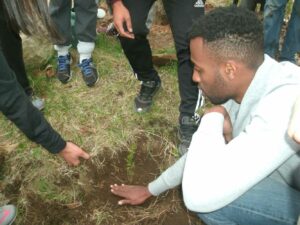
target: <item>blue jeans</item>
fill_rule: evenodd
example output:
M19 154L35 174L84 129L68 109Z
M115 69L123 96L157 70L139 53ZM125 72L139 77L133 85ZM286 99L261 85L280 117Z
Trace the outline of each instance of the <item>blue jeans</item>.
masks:
M274 58L275 57L279 47L279 39L285 13L285 10L288 0L267 0L265 5L264 12L264 43L265 53L269 55ZM295 63L295 54L300 51L300 0L295 0L293 6L290 19L288 25L286 34L284 40L281 53L279 57L279 61L289 61Z
M211 213L199 213L198 216L208 225L296 225L298 217L300 213L300 192L294 189L276 181L270 178L266 178L235 201L221 209Z

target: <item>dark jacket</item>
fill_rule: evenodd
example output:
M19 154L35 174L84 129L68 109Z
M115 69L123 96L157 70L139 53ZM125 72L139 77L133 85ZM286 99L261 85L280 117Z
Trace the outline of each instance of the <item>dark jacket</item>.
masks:
M51 126L46 120L41 112L34 107L28 97L25 93L23 89L18 82L14 73L13 68L10 68L4 53L2 49L2 45L7 43L4 38L2 30L8 30L3 28L7 25L4 21L3 15L2 13L0 20L0 90L0 111L10 120L31 140L41 145L51 153L57 153L61 151L66 146L66 142L62 138ZM18 51L15 46L11 46L11 51Z

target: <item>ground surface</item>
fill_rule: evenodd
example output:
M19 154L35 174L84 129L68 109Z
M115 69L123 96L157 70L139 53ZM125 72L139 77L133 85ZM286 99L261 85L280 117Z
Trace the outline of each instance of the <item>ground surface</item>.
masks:
M12 203L18 206L18 216L15 224L24 225L110 225L125 224L140 225L144 224L175 225L202 224L194 213L188 212L183 203L180 189L175 189L163 194L159 197L154 197L141 206L117 206L118 198L110 193L110 184L119 183L146 185L177 159L177 124L179 97L177 87L177 79L173 40L168 26L153 25L149 38L154 54L158 56L159 71L164 87L158 96L150 114L138 115L132 110L132 101L139 88L139 84L135 79L116 39L100 34L94 56L94 60L101 75L100 82L93 88L87 88L83 83L80 72L76 66L77 55L75 50L72 50L74 76L71 82L66 85L60 84L55 77L47 76L45 69L46 65L55 67L55 57L51 46L48 42L24 38L24 56L32 84L38 95L46 99L46 107L44 114L53 126L67 139L75 142L87 150L93 156L90 160L82 163L79 167L73 168L69 167L58 157L50 155L39 146L29 141L8 121L1 116L0 121L0 204ZM167 55L167 59L162 61L160 57Z
M15 224L22 225L150 225L200 225L200 221L193 212L188 212L183 203L180 189L175 189L151 199L141 206L118 206L116 202L120 199L110 193L110 184L119 183L146 185L177 159L177 125L179 98L177 80L175 53L171 32L169 26L153 25L149 37L150 43L153 48L154 61L162 80L163 87L156 99L150 113L139 115L134 112L132 103L140 86L136 80L116 38L101 33L98 37L94 54L94 60L101 77L95 88L86 88L76 64L77 58L76 49L72 50L74 76L69 84L63 85L52 75L55 64L55 55L51 44L44 39L38 40L24 37L24 57L31 83L37 94L46 100L46 107L43 113L56 130L67 140L71 140L84 148L93 157L76 168L69 167L59 157L51 155L39 146L31 142L11 123L0 115L0 204L12 203L18 206L18 215ZM98 24L105 27L112 18L108 18Z
M58 175L55 181L55 185L61 190L68 189L74 185L80 185L76 195L81 195L81 200L65 204L58 201L47 201L41 196L33 192L28 191L25 196L22 193L22 187L25 181L20 177L4 187L1 191L10 202L17 203L21 198L25 198L27 203L26 215L19 224L29 225L40 224L50 225L71 224L82 224L86 225L99 224L161 224L170 225L199 224L197 217L186 210L182 202L179 190L173 190L159 198L154 198L143 205L138 207L126 206L117 206L118 198L109 193L109 184L120 183L134 183L146 185L148 181L154 179L156 175L160 172L159 168L163 163L164 158L163 153L164 146L160 139L155 137L150 139L142 135L137 138L137 142L133 144L136 148L136 152L132 157L132 165L128 165L128 158L131 153L125 150L118 155L105 157L104 155L100 155L85 163L85 172L74 172L65 176ZM4 156L0 155L1 166L0 172L4 165Z

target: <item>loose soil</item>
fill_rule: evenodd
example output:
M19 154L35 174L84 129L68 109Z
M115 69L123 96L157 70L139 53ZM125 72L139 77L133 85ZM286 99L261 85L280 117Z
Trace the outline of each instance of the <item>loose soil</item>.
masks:
M153 197L141 206L118 206L117 202L119 198L110 193L110 184L119 183L146 185L150 181L160 174L160 166L165 164L164 159L163 147L164 145L159 137L148 137L142 135L137 138L136 143L131 143L127 146L135 146L130 150L120 150L120 154L112 156L99 155L85 162L84 166L86 170L84 173L75 173L68 177L59 175L56 184L62 189L69 188L75 183L79 184L79 193L80 199L68 204L63 204L59 202L45 200L42 196L32 192L29 192L22 196L27 202L27 207L24 221L19 224L26 225L64 225L68 224L72 225L119 224L148 225L152 224L169 225L177 225L200 224L199 219L192 213L187 211L183 204L180 189L172 190L159 197ZM20 194L20 188L24 182L21 178L14 181L11 185L7 185L2 192L7 199L11 199L13 203L17 200ZM1 165L1 169L4 164L4 157L0 155ZM127 162L131 160L130 166Z

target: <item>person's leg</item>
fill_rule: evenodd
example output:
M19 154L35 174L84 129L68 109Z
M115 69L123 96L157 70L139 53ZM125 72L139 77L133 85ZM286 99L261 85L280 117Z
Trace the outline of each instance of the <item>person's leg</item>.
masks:
M261 4L260 8L260 12L263 13L264 12L264 8L265 6L266 0L260 0L260 4Z
M157 73L153 66L152 59L152 54L149 42L147 38L149 31L146 25L146 21L151 7L154 1L142 0L138 1L132 0L124 0L123 2L129 11L131 16L132 26L135 39L120 37L120 41L125 54L134 72L137 76L138 80L143 81L151 81L159 78Z
M56 76L63 84L67 83L71 79L72 75L70 67L71 61L71 57L69 51L70 46L71 48L72 39L71 16L71 0L62 1L60 0L50 0L49 9L50 16L63 40L58 43L54 43L54 48L57 52L58 59L57 60L57 67Z
M156 7L155 2L150 9L149 14L148 12L148 16L146 22L146 26L149 30L150 29L153 23L155 15L157 10L156 11Z
M255 11L256 7L256 3L258 3L254 0L241 0L240 5L239 3L239 7L242 7L252 11Z
M201 99L197 85L192 80L193 66L190 60L190 53L188 35L189 30L194 20L199 17L204 15L204 3L200 0L195 3L195 0L164 0L163 2L170 24L174 39L178 62L178 78L180 95L181 101L179 109L180 113L179 121L180 125L179 130L179 137L181 141L179 148L180 153L182 154L187 151L193 134L196 130L198 126L198 118L195 117L195 112L199 106Z
M150 9L153 4L154 0L141 0L137 1L133 0L124 0L123 2L129 11L130 12L133 31L136 39L132 39L121 37L119 37L121 45L128 60L132 68L135 75L137 76L138 80L142 81L140 92L134 101L134 105L136 112L147 112L151 107L154 95L155 95L160 87L161 82L157 72L154 68L152 60L152 54L149 42L147 36L149 31L146 26L146 22Z
M232 4L234 5L238 5L239 1L237 0L233 0Z
M92 59L92 54L94 50L95 46L96 34L97 10L98 8L96 2L93 0L75 0L74 2L75 16L76 14L75 27L76 35L78 42L77 48L79 55L79 66L81 70L83 78L87 86L93 86L98 80L98 73L96 68L93 64Z
M42 110L45 106L44 100L34 95L33 89L30 85L25 68L23 57L23 53L22 40L18 32L14 31L9 25L6 20L5 13L3 10L3 6L4 5L0 4L0 32L1 34L0 39L3 53L11 69L15 72L17 80L21 86L24 90L26 94L31 100L33 104L37 109Z
M97 11L98 7L94 0L74 0L75 19L75 28L76 36L78 40L83 42L94 43L96 39L97 35L96 33Z
M293 6L290 19L288 25L285 38L284 41L282 50L279 59L281 61L285 61L285 60L289 61L293 63L296 63L295 57L295 53L300 52L300 0L295 0Z
M6 19L5 13L1 2L0 7L0 33L1 31L0 39L2 47L3 53L11 69L13 69L16 75L18 81L27 94L27 92L32 92L32 88L30 86L29 81L27 77L24 63L23 58L22 41L20 36L19 33L14 31L10 28L8 23Z
M71 18L71 0L67 0L63 1L59 0L50 0L49 7L49 11L51 18L55 25L63 40L58 43L54 43L60 46L69 46L71 43L72 39Z
M264 9L264 49L265 53L274 58L275 58L278 51L279 45L279 38L281 29L283 22L287 0L266 0L265 6Z
M300 192L286 185L273 180L270 178L266 178L239 198L223 208L214 212L208 213L199 213L198 216L208 225L250 225L296 225L300 210Z

